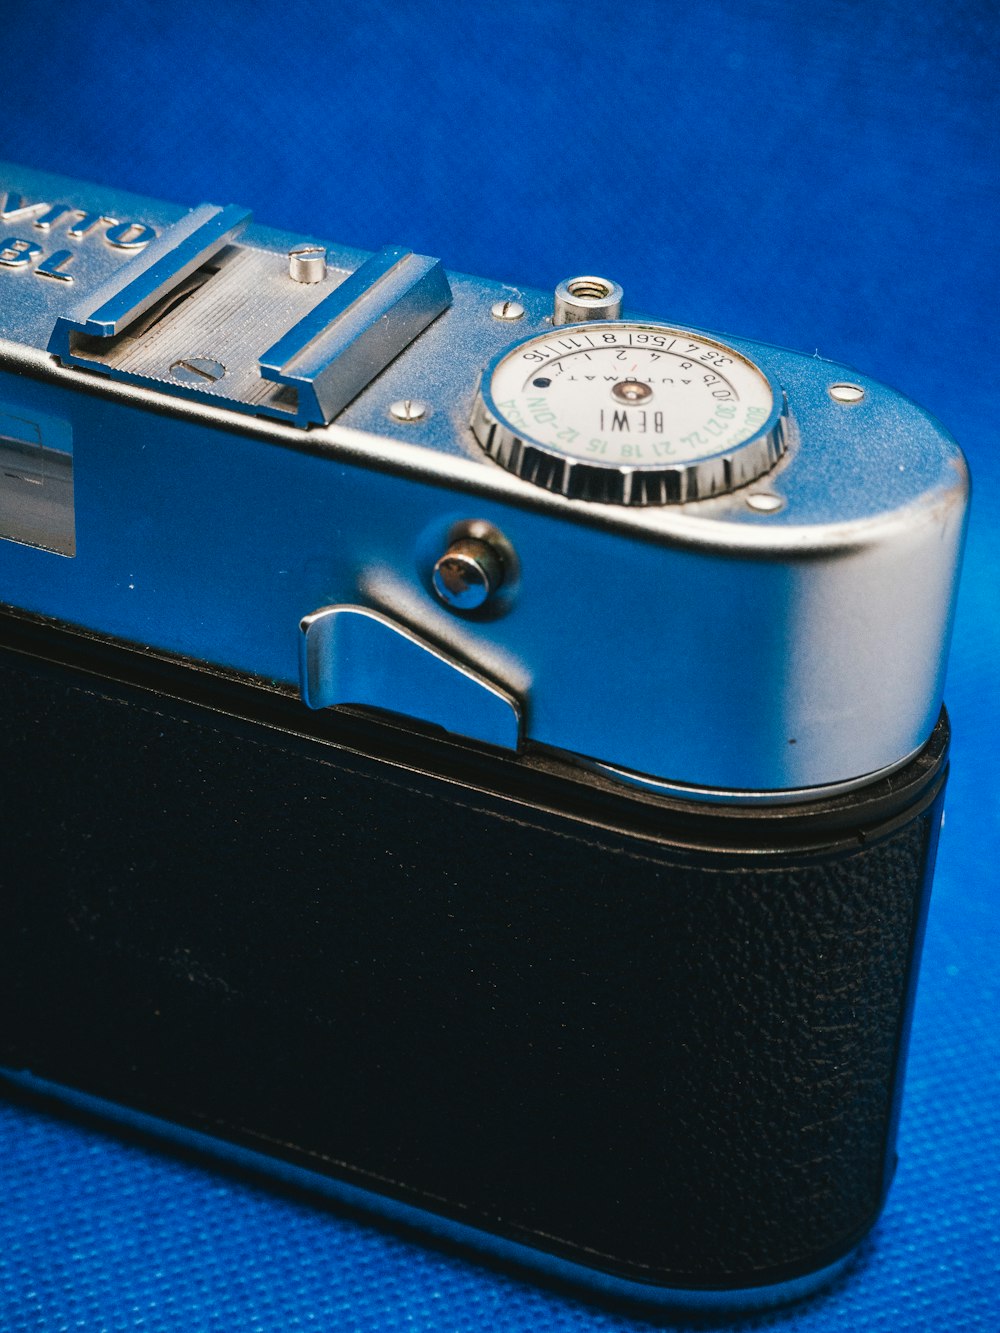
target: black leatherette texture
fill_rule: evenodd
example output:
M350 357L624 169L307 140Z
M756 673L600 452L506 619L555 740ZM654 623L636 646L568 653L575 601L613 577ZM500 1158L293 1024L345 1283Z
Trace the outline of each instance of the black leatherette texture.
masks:
M0 886L0 1062L221 1135L606 1270L669 1285L738 1285L819 1267L850 1247L878 1215L888 1177L896 1077L938 803L851 851L751 858L684 851L325 746L286 743L281 733L62 671L29 671L15 655L0 656L5 815Z

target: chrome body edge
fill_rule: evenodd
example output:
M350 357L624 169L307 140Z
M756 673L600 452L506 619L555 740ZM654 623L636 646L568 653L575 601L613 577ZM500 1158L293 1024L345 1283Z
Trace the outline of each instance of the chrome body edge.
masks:
M188 215L179 207L12 166L0 167L0 191L28 201L0 222L0 243L22 233L36 245L74 246L61 271L75 282L42 280L26 263L0 269L0 415L55 420L72 435L75 522L46 549L0 540L0 600L36 614L230 669L297 686L299 623L320 608L337 604L368 607L487 680L516 702L526 739L687 790L764 794L769 801L859 781L901 763L927 740L939 713L965 524L969 480L959 448L935 421L901 395L830 362L737 338L724 339L784 391L790 432L786 453L766 477L726 495L684 504L632 507L567 499L512 476L485 455L468 426L482 370L511 343L511 327L490 313L500 299L524 306L517 338L550 329L551 294L449 273L453 302L328 425L305 429L228 405L222 387L117 382L87 370L61 367L47 350L54 325L134 260L91 219L139 218L147 233L170 228ZM456 523L492 524L518 553L519 589L493 616L455 615L434 598L430 575ZM276 275L301 238L250 224L237 245L271 256ZM64 222L36 235L32 200L73 200ZM369 255L323 242L332 276L356 272ZM418 421L394 418L390 405L415 399L428 406ZM853 405L834 401L830 388L847 378L864 392ZM764 513L749 501L763 487L778 506Z

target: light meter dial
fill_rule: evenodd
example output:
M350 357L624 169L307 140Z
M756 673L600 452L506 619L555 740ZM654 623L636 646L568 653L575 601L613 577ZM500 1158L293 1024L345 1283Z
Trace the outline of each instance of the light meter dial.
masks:
M610 503L642 505L680 503L724 493L751 482L771 469L785 450L784 396L761 369L735 350L712 339L653 323L605 321L561 327L549 334L532 336L503 351L484 372L471 423L479 443L498 463L528 481L567 496Z

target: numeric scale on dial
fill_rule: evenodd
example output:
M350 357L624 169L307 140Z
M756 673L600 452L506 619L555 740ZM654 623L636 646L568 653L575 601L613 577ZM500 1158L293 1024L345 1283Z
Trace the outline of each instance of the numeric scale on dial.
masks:
M484 372L471 423L479 443L497 462L527 480L573 498L628 504L678 503L724 493L755 480L773 467L784 451L783 395L760 369L735 350L712 339L652 322L604 321L565 325L546 335L532 335L501 353Z

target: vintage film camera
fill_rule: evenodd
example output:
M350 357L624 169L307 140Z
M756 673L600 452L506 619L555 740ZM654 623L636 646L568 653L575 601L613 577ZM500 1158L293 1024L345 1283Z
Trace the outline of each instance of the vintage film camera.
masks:
M821 359L621 313L621 290L605 278L570 278L551 296L445 272L438 262L392 246L372 255L258 228L239 207L183 208L9 166L0 171L0 664L4 782L0 1060L11 1082L161 1125L394 1218L609 1293L707 1308L765 1305L807 1292L842 1269L879 1214L891 1177L907 1035L946 772L948 725L940 703L969 486L959 448L926 413L882 385Z

